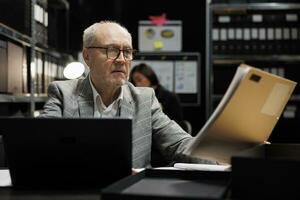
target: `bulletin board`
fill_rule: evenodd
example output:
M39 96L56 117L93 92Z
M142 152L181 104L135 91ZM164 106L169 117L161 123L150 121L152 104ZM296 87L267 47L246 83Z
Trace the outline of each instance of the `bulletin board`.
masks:
M200 53L196 52L188 53L187 52L183 53L158 53L138 53L134 56L134 60L132 62L132 68L136 65L141 63L145 63L152 67L156 73L161 84L167 89L174 92L179 96L180 100L183 105L200 105L200 71Z

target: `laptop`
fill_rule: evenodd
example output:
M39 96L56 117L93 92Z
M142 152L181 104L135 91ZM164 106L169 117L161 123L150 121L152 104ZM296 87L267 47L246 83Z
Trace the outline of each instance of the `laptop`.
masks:
M279 119L297 83L282 77L266 72L262 70L242 63L238 68L233 79L221 101L215 110L197 135L193 143L185 150L185 154L204 159L214 160L223 164L230 164L232 156L242 151L263 143L267 141Z
M7 162L11 177L13 187L20 188L34 188L38 187L45 188L102 188L122 178L131 174L132 168L132 123L131 119L117 118L0 118L0 135L3 135L4 146Z

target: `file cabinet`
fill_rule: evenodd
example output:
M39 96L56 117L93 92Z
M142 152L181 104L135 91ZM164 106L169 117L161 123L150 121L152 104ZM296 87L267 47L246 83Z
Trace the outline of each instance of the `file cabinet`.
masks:
M214 109L218 104L230 83L238 66L242 63L248 64L289 79L298 82L300 81L300 76L298 68L300 64L300 3L234 3L224 4L220 3L218 4L211 4L210 9L211 62L207 69L209 74L208 81L208 100L207 113L211 114ZM300 142L300 137L292 131L299 129L299 121L300 91L298 86L295 90L292 96L272 134L270 139L274 142Z

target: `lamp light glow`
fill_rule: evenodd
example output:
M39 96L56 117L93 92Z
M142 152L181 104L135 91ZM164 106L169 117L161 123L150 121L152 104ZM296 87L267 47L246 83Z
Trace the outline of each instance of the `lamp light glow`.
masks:
M68 79L74 79L78 78L83 75L83 74L85 70L85 69L84 65L80 62L72 62L68 64L65 68L63 72L64 77Z

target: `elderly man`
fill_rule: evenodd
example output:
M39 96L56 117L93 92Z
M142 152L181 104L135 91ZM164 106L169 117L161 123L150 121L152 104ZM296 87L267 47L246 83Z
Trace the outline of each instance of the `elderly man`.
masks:
M166 116L162 111L154 92L152 88L138 88L133 86L128 80L129 72L134 51L132 45L132 39L131 35L126 28L115 22L107 21L103 21L92 25L85 30L83 36L83 57L90 70L89 74L86 78L66 81L56 81L50 84L48 90L49 98L44 107L41 117L118 117L131 118L133 131L132 136L132 167L137 168L150 166L151 158L151 150L152 142L162 153L168 161L185 161L189 160L182 153L186 146L193 138L188 134L177 124Z

